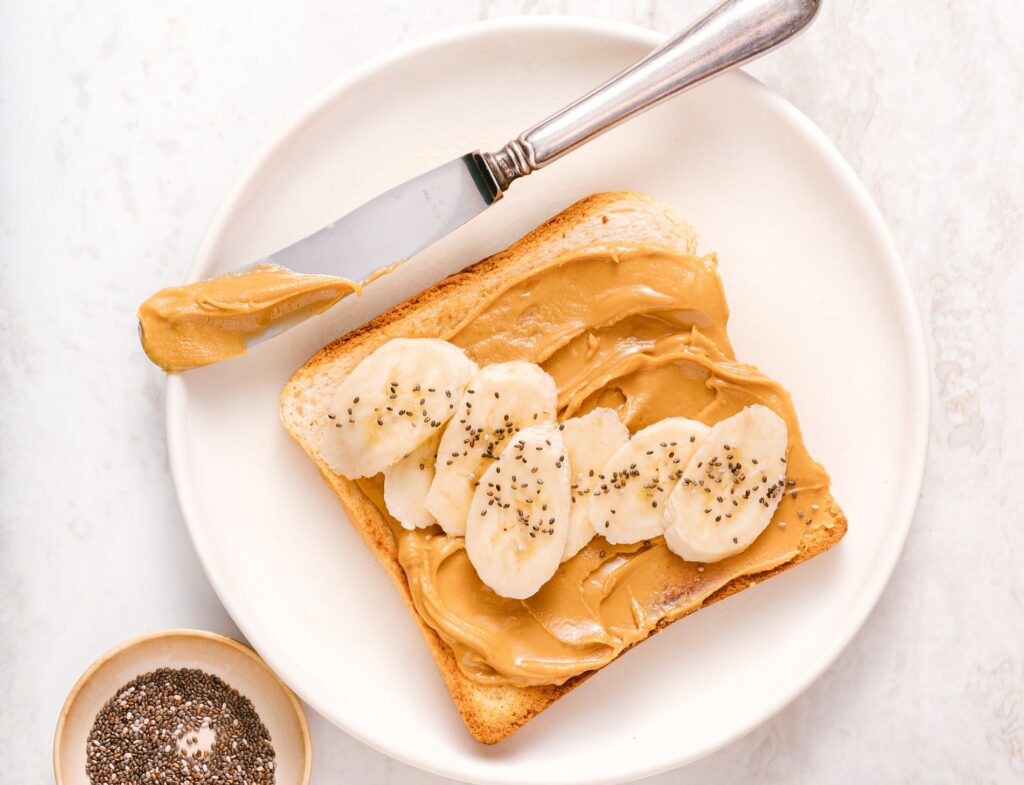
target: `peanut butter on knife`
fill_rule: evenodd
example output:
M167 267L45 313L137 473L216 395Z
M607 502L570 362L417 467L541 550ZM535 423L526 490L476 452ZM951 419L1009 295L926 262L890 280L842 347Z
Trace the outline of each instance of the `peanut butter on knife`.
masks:
M139 330L143 348L150 359L168 373L177 373L245 354L248 347L269 330L326 310L350 293L361 294L361 285L342 277L300 274L279 265L259 264L239 273L161 290L145 301L138 310Z

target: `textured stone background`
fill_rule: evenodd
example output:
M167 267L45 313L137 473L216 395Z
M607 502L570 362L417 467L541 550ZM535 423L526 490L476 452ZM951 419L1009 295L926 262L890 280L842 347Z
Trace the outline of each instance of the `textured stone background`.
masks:
M527 13L566 13L614 18L673 32L705 6L704 0L567 1L525 0L246 3L217 0L54 2L0 1L0 512L0 720L5 782L33 783L49 781L51 733L65 692L88 662L115 642L144 629L189 626L236 632L200 571L177 508L163 442L163 384L123 327L123 315L184 268L227 188L270 135L329 81L383 50L433 31L479 19ZM864 180L892 229L913 283L929 343L934 405L929 463L921 503L902 560L878 607L849 648L819 681L776 718L719 753L650 783L860 782L1021 782L1024 775L1024 496L1013 467L1024 458L1022 374L1024 312L1024 6L1015 1L830 0L811 34L750 69L822 127ZM442 781L379 755L314 716L315 782L417 785Z

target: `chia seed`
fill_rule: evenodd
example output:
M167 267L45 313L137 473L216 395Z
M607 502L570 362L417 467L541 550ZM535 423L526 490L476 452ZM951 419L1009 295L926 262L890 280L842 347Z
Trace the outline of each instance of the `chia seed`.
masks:
M161 669L137 677L120 688L97 714L88 738L86 770L92 785L134 785L138 783L243 785L272 785L275 781L275 754L269 733L249 700L216 676L197 669Z

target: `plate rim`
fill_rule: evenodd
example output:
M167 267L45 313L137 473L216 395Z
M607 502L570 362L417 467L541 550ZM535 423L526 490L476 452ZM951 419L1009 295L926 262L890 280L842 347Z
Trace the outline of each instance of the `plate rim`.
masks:
M895 506L890 534L863 582L866 588L859 603L844 610L847 616L828 646L820 648L814 660L775 701L756 714L747 715L730 730L673 759L635 768L629 775L543 782L597 785L654 776L701 759L755 730L805 692L837 659L864 624L882 596L905 545L921 493L927 457L931 411L930 379L923 325L906 268L882 214L855 171L823 131L789 101L741 69L735 73L755 84L819 152L854 200L884 250L882 262L888 272L904 329L902 337L908 350L907 367L912 386L906 398L910 404L908 454L905 489ZM282 147L344 92L381 70L426 52L497 31L529 34L538 30L599 33L630 42L656 46L669 36L632 23L573 15L538 15L505 17L472 22L421 36L387 51L347 71L322 89L270 138L238 176L205 231L186 273L186 281L196 281L212 263L211 252L260 173ZM171 473L182 514L202 569L219 601L254 649L277 672L275 651L261 646L262 636L251 636L239 608L215 580L194 505L193 490L187 479L184 427L187 393L181 377L167 376L165 410L167 444ZM355 725L344 721L315 699L295 689L301 699L334 726L377 751L409 765L442 776L489 785L510 785L513 781L491 769L486 772L468 772L422 756L408 754L399 744L367 735Z

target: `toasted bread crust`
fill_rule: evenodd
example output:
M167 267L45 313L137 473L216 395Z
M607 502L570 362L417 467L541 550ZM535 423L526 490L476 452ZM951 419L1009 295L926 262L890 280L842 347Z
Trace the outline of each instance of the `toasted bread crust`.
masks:
M480 685L461 673L451 649L415 610L406 576L397 558L397 545L385 518L354 482L334 474L317 456L318 427L334 387L364 356L394 337L447 337L455 330L465 302L474 302L501 288L505 281L535 268L565 250L601 241L651 241L689 253L695 252L696 240L690 227L674 218L667 208L644 195L628 192L594 194L572 205L506 249L452 275L322 348L291 378L281 395L281 419L290 434L317 464L323 478L338 496L353 525L392 579L422 633L469 732L485 745L499 742L597 671L582 674L560 685L517 687L509 685ZM712 604L827 550L846 534L846 519L834 501L827 505L826 524L805 533L795 558L770 570L732 580L690 611ZM665 619L651 634L671 624Z

